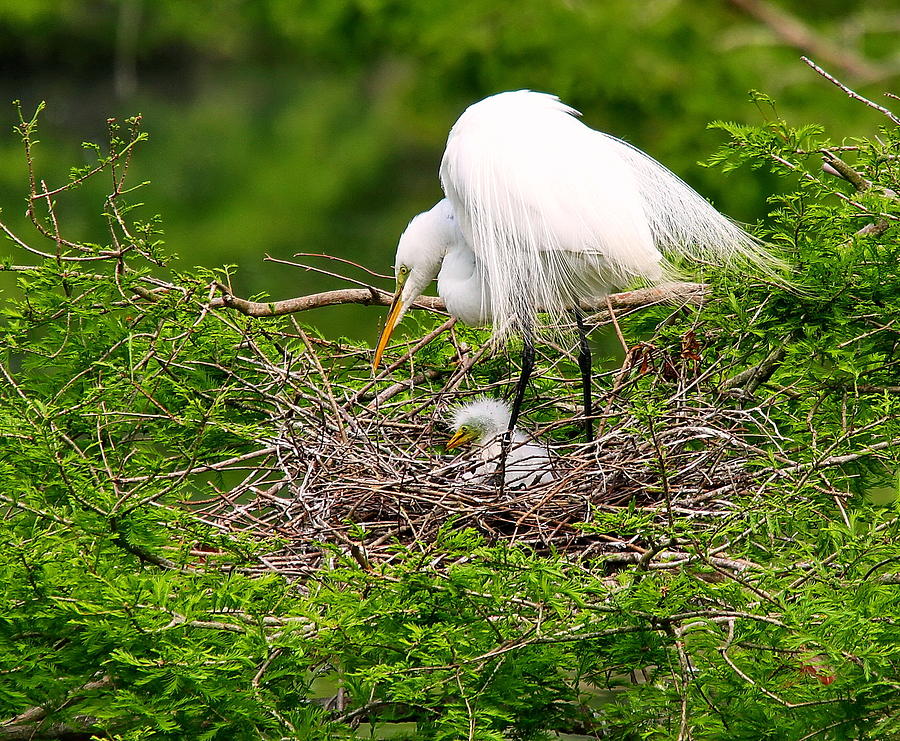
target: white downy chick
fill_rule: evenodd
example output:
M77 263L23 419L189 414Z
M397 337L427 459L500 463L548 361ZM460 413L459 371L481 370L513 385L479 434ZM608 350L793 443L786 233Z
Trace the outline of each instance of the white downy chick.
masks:
M454 434L447 444L445 449L450 450L471 442L477 449L478 457L482 462L472 472L465 475L465 479L484 484L500 469L503 437L508 428L511 413L509 405L502 400L486 397L479 397L472 401L453 408L451 418ZM511 443L505 466L505 488L524 488L549 483L555 479L548 451L543 445L533 442L530 436L516 428L512 435Z

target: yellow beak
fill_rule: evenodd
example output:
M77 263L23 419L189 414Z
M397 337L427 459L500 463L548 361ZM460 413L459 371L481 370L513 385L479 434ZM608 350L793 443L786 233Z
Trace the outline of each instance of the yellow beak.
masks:
M447 443L445 449L448 451L452 450L473 440L478 435L474 431L462 429L457 430Z
M393 331L398 319L402 312L402 303L400 299L402 291L402 285L398 285L392 300L387 318L376 348L373 363L373 370L377 370L380 364L385 349Z

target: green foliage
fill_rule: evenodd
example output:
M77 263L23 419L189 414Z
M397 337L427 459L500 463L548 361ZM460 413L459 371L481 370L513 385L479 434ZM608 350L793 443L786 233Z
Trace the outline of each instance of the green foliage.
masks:
M207 501L232 490L275 434L280 399L296 393L298 404L315 404L322 389L269 374L288 356L327 364L340 390L348 394L368 383L365 353L342 341L310 355L316 334L284 320L250 318L213 301L231 278L224 272L165 273L157 222L137 208L128 168L141 134L136 120L112 131L112 144L52 198L62 200L97 168L113 187L102 208L110 231L101 244L62 239L40 177L32 179L30 202L35 231L17 241L3 269L16 276L20 293L3 301L0 329L0 543L0 734L71 732L126 739L341 738L405 721L420 739L541 739L558 730L624 739L892 738L898 736L900 504L869 501L873 488L897 485L900 427L897 317L900 313L898 138L895 130L834 148L815 126L797 130L778 120L757 128L720 123L732 141L711 159L717 167L768 166L785 181L760 232L795 266L789 288L738 275L712 274L715 296L702 310L649 309L621 320L625 336L648 338L647 368L615 392L632 418L635 437L653 445L683 400L742 417L741 435L729 443L752 447L755 480L729 490L727 507L684 510L666 500L665 474L674 463L661 452L654 464L657 484L622 506L598 507L581 527L584 537L639 544L640 550L594 554L542 552L447 523L433 541L395 542L390 558L373 563L355 543L289 545L323 555L315 568L283 573L268 558L286 543L206 518ZM861 192L818 169L823 152L828 162L840 158L867 183ZM475 366L474 385L504 381L507 360L496 355ZM441 370L454 360L447 343L424 348L416 367ZM702 370L690 389L675 389L665 365L693 362ZM421 401L427 381L383 413L398 415ZM545 378L529 392L534 400L569 391ZM479 348L486 334L457 327L456 342ZM26 116L18 129L31 148L35 122ZM613 388L615 372L598 382ZM698 349L684 350L689 332ZM35 264L20 264L28 248Z

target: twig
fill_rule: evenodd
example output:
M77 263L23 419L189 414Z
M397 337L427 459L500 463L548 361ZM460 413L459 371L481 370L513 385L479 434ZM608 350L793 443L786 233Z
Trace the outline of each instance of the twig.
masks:
M843 91L850 97L880 112L886 116L895 124L900 125L900 118L890 110L864 97L850 88L819 66L806 56L801 56L801 60L809 66L816 72ZM734 1L745 2L749 0L731 0Z
M615 315L615 311L608 295L605 300L610 319L615 330L616 335L625 354L628 355L629 349Z

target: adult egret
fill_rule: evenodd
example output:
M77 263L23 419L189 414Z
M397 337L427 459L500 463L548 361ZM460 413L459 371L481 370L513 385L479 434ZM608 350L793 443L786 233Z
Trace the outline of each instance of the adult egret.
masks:
M534 361L533 337L538 312L546 312L552 325L562 324L567 312L574 312L581 340L579 353L588 440L592 438L590 394L590 354L578 302L580 298L601 298L636 279L661 284L677 274L662 252L721 264L741 259L770 271L780 265L759 242L718 211L679 178L645 153L610 135L590 129L578 120L579 113L551 95L524 90L496 94L470 106L452 127L439 171L445 198L428 211L414 217L400 238L395 261L396 291L372 362L376 369L397 322L435 277L449 313L469 325L493 324L495 337L523 336L522 368L508 426L514 427Z
M445 447L448 451L469 443L477 447L480 463L466 478L482 484L497 472L502 454L503 437L508 432L511 413L509 405L504 401L487 397L480 397L473 401L456 407L452 414L452 425L455 432ZM535 442L525 433L513 427L509 452L504 463L504 488L520 488L549 483L555 479L547 449Z

